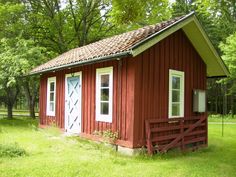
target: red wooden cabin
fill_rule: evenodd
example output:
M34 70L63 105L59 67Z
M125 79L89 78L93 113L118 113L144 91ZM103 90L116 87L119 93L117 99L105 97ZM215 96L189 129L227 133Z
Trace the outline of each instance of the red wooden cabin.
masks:
M195 15L191 14L153 25L148 26L129 32L118 35L81 47L73 49L38 67L31 71L31 74L40 74L40 125L49 125L53 122L59 127L68 132L77 133L84 137L96 139L94 132L109 130L119 133L117 143L118 149L122 147L133 149L147 146L150 154L156 151L164 152L173 147L180 147L181 149L198 147L207 145L207 119L205 94L207 77L221 77L229 74L227 69L206 35Z

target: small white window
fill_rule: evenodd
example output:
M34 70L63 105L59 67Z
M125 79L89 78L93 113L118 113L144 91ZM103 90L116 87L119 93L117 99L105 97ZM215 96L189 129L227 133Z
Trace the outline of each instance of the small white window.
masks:
M55 116L55 107L56 101L55 103L56 97L56 77L50 77L49 79L48 77L47 86L47 115L50 116Z
M96 121L110 122L111 124L112 120L112 104L113 86L113 67L107 67L105 68L101 68L96 70Z
M182 117L184 117L184 72L180 71L173 70L169 70L169 118Z

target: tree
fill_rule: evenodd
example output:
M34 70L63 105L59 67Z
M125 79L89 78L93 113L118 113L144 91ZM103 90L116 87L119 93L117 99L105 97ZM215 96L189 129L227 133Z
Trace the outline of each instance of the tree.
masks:
M210 38L212 42L216 49L217 49L219 53L220 51L218 47L220 42L225 40L228 36L234 32L236 28L236 10L235 1L229 1L207 0L176 0L172 7L173 9L173 16L179 16L187 14L193 11L195 11L199 19Z
M155 24L162 21L169 19L171 16L171 12L170 5L168 0L148 0L144 1L128 0L112 0L112 9L110 13L109 13L111 16L110 21L118 27L122 28L123 30L124 31L137 28L141 26L145 26L149 24Z
M172 15L175 17L176 17L188 14L191 12L196 10L196 8L195 4L196 0L177 0L173 3L172 7L173 11Z
M210 0L206 0L202 1L198 0L196 3L196 11L197 13L200 17L200 19L203 24L205 29L209 35L210 39L211 39L213 44L218 51L218 52L222 52L219 50L219 45L221 41L225 42L225 39L231 34L233 34L236 29L236 23L235 25L236 19L235 12L236 10L235 1L226 1Z
M3 3L0 0L0 39L5 38L14 38L18 36L22 33L22 28L23 30L25 25L24 23L24 19L25 9L23 5L18 3L11 2L7 2Z
M233 107L235 99L236 91L236 33L234 33L227 38L225 43L221 42L219 46L223 53L222 57L225 62L227 65L229 69L231 74L229 78L224 79L224 82L229 83L229 95L231 95L231 107L232 115L234 112L234 107Z
M26 40L19 37L14 40L2 38L1 42L0 65L1 68L0 73L0 85L1 93L5 93L1 97L6 99L3 100L8 107L8 118L12 118L12 109L15 102L21 86L24 88L28 102L31 117L35 117L34 112L34 107L36 99L36 95L38 95L34 93L39 90L36 84L35 86L36 79L25 76L32 68L46 60L43 53L44 48L38 46L31 40Z
M27 12L28 30L27 28L28 35L26 36L31 36L42 46L46 48L50 51L53 51L60 54L72 48L84 45L107 35L107 32L114 26L109 24L107 20L108 16L108 10L105 10L109 3L104 0L69 0L63 3L59 0L41 0L37 1L33 0L24 0L24 2Z

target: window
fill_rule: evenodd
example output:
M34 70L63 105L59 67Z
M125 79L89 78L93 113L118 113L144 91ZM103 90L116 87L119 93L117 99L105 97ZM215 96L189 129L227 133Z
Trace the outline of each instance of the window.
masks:
M111 124L112 120L112 105L113 79L113 67L108 67L106 68L101 68L96 70L96 119L97 121L110 122Z
M49 79L48 77L47 88L47 115L50 116L55 116L55 103L56 97L55 99L56 95L56 77L50 77Z
M184 72L180 71L173 70L169 70L169 118L182 117L184 116Z

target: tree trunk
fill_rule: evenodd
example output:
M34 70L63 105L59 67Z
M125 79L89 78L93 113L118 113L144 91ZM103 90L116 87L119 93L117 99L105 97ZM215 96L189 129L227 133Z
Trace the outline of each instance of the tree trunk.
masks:
M29 105L30 117L34 119L35 119L35 108L34 110L35 106L35 102L33 100L32 103L31 101Z
M34 119L35 117L35 108L36 94L34 94L34 89L35 89L34 85L31 89L30 86L30 80L25 80L23 84L24 89L27 100L28 106L30 117Z
M13 118L13 113L12 108L13 110L13 105L9 104L7 105L8 117L6 118L11 119Z
M223 107L222 105L223 111L222 110L223 114L224 115L228 114L227 105L227 84L223 83L225 84L222 84L223 90L223 101L222 99L223 103Z
M6 95L5 103L7 104L8 118L8 119L12 119L13 117L13 108L17 98L19 92L19 88L17 84L15 87L10 87L12 88L5 87Z
M231 115L233 119L234 117L234 95L232 93L231 98Z
M218 113L218 100L216 96L215 98L215 111L217 115Z

